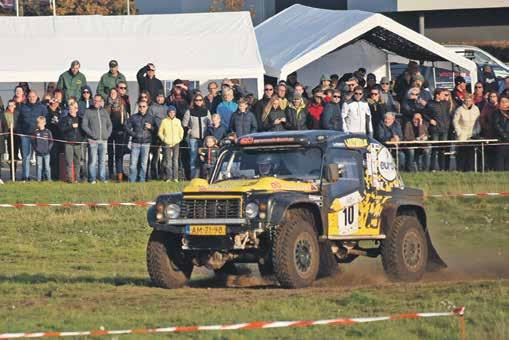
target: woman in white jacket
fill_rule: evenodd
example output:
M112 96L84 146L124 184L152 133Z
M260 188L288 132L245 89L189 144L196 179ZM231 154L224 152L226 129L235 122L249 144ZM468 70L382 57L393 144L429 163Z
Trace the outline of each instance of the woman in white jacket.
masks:
M363 100L364 92L362 87L357 86L354 90L352 98L343 104L342 111L343 129L345 133L357 133L366 134L373 137L373 128L371 120L371 114L368 103Z
M481 130L480 122L479 118L480 114L478 107L474 104L474 100L472 94L466 94L464 100L464 104L456 109L453 119L453 124L458 140L469 140L479 135ZM458 170L465 171L470 171L474 170L474 148L470 146L458 147Z

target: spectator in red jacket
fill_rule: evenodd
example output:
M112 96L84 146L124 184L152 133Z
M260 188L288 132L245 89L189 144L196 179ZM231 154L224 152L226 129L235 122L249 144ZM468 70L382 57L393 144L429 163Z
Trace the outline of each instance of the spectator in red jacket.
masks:
M323 102L324 92L319 88L315 88L313 91L313 96L308 105L307 109L309 113L309 117L308 126L309 129L321 129L321 117L324 109Z

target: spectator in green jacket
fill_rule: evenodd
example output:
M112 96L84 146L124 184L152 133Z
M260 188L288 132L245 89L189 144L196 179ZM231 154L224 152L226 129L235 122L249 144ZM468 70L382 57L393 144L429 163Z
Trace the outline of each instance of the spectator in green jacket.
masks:
M63 90L66 103L71 97L80 98L83 87L87 85L86 78L84 74L80 72L80 64L78 60L74 60L71 64L70 69L61 74L58 80L57 88Z
M103 74L98 84L96 93L99 94L104 98L107 98L111 90L112 89L117 87L120 82L124 82L127 84L125 76L119 72L118 66L118 62L115 60L111 60L109 63L109 70L107 73Z

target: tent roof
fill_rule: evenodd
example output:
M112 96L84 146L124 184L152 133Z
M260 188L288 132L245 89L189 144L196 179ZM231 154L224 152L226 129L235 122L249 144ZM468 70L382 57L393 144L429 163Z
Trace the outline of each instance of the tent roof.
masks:
M162 79L173 79L177 78L196 80L231 78L262 78L264 71L249 12L231 12L227 13L210 13L155 15L111 16L68 16L46 17L0 17L0 44L2 48L0 68L0 81L56 81L61 73L68 69L72 60L77 59L81 62L81 69L89 81L97 81L108 69L108 60L117 59L120 71L130 80L136 80L136 73L144 65L150 62L155 63L157 78Z
M343 11L318 9L297 4L290 7L262 23L255 28L256 35L267 75L283 79L290 73L299 69L317 59L341 47L361 39L365 40L379 48L413 60L434 61L448 60L461 67L472 71L476 70L475 63L451 51L439 44L383 15L369 12L353 10Z

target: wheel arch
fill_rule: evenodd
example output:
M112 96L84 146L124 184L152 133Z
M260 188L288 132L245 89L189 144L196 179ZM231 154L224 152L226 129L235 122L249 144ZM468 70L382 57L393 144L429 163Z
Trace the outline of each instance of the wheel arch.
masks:
M318 235L319 236L324 235L324 227L321 215L320 207L314 202L307 200L299 200L280 199L272 201L270 212L270 223L274 225L278 225L285 217L289 210L296 209L303 209L309 211L313 219L312 223Z
M399 216L415 216L419 221L424 231L427 233L427 218L425 210L423 206L419 204L402 202L403 203L395 202L388 202L384 208L382 212L382 233L387 234L395 219Z

